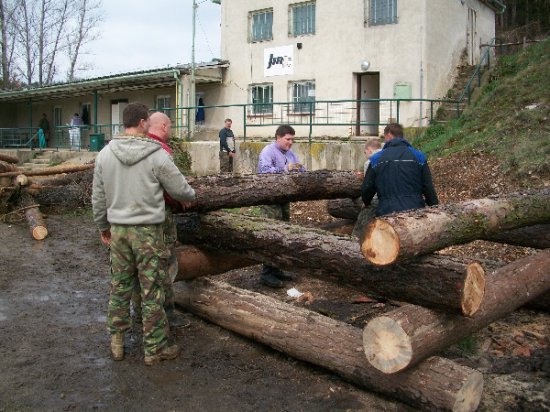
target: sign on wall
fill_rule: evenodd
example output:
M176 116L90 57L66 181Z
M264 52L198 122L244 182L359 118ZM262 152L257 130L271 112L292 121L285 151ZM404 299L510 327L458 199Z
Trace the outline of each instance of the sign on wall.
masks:
M283 75L293 75L293 57L294 45L289 46L284 46L264 49L264 77L278 76Z

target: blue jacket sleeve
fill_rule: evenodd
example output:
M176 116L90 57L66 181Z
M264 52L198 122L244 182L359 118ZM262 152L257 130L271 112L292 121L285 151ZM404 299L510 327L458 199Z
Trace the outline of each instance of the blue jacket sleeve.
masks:
M361 186L361 196L365 206L369 206L373 198L376 193L375 178L375 172L371 164L368 168Z

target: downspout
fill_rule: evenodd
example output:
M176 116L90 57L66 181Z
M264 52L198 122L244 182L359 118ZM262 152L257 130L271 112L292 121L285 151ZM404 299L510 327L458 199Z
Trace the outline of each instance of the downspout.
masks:
M179 108L181 103L182 97L180 93L181 92L181 88L180 71L174 68L173 72L173 76L176 82L176 94L175 92L176 98L175 104L176 110L176 124L178 137L181 138L181 117L180 110Z
M98 91L96 90L94 90L94 121L93 119L94 125L94 133L98 133L97 125L98 117Z

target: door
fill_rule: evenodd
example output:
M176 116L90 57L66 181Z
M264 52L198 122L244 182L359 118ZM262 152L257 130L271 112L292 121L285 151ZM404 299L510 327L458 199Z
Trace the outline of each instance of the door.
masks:
M123 111L128 104L128 100L124 99L125 100L113 100L111 103L111 137L123 132L124 131L123 122L123 116L122 118Z
M378 130L380 105L379 101L362 101L366 99L380 99L380 73L362 73L357 75L358 76L357 83L358 87L357 96L361 101L358 106L358 111L356 131L356 135L378 135Z

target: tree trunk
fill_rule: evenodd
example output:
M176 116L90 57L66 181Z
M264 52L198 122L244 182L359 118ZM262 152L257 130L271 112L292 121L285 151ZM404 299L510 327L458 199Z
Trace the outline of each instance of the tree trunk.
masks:
M190 245L184 245L176 248L178 264L178 274L174 281L189 280L197 277L224 273L231 270L256 264L258 262L243 258L235 254L198 248Z
M476 331L501 318L550 289L550 249L504 266L488 275L485 296L477 313L469 318L438 312L415 305L407 305L373 319L365 326L363 336L364 348L367 359L375 368L385 373L393 373L401 371L410 366L414 365Z
M336 218L355 220L361 210L363 203L360 197L358 198L353 198L332 199L327 202L327 212L332 216Z
M324 224L319 228L335 234L350 235L354 228L355 223L350 220L339 220Z
M362 254L372 263L378 265L386 265L436 251L452 245L470 242L503 231L531 225L550 222L550 188L545 188L537 191L510 194L496 198L488 198L415 210L379 217L368 226L361 245Z
M528 247L540 249L550 248L550 224L539 224L537 225L529 226L500 232L492 234L484 238L486 240L518 246Z
M227 208L269 204L278 204L296 201L301 201L359 196L361 182L352 171L334 171L321 170L310 172L300 173L280 174L245 175L241 176L221 175L207 176L187 179L189 183L194 189L197 196L196 204L185 211L198 211L202 212Z
M483 298L485 278L484 268L477 262L465 262L449 257L434 255L425 257L406 266L396 265L389 268L375 267L366 262L360 252L358 242L353 238L337 235L318 229L307 228L271 219L257 218L219 211L201 215L177 215L178 239L183 243L202 244L211 249L231 250L236 254L288 270L302 270L313 276L333 281L338 280L369 292L373 292L388 298L459 311L468 316L474 314Z
M75 172L82 171L94 168L94 164L83 164L81 165L71 165L57 166L46 168L40 169L36 169L32 171L22 173L29 176L39 176L50 175ZM16 171L12 172L8 172L0 173L0 177L8 176L11 177L21 174L21 171Z
M270 346L291 356L323 367L358 385L401 400L424 410L475 411L482 395L483 377L479 372L439 357L432 357L411 370L395 375L385 375L370 366L361 351L361 330L311 311L284 303L260 294L236 288L222 282L200 279L189 283L175 285L176 302L196 314L223 327Z
M7 162L5 163L15 164L19 163L19 159L16 157L12 156L2 153L0 153L0 161Z
M47 237L48 231L41 213L38 206L34 207L29 207L36 203L31 195L25 190L22 190L20 197L20 207L25 208L24 213L27 221L31 230L31 233L34 239L38 240L42 240Z

